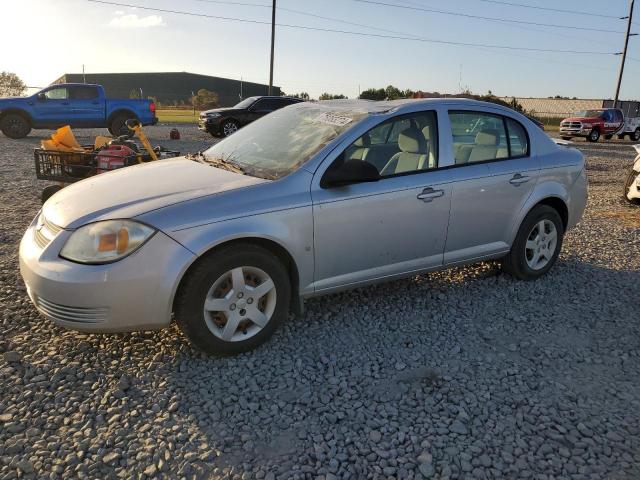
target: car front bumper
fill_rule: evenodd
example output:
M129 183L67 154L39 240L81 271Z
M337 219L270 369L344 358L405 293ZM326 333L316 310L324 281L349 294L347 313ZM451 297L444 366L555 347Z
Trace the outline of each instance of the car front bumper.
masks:
M195 255L162 232L157 232L146 244L129 256L117 262L104 265L83 265L60 258L58 254L72 232L62 230L45 246L35 240L35 220L22 238L19 251L20 271L26 285L29 296L38 310L58 325L75 330L90 332L119 332L158 329L170 324L173 298L179 280Z
M221 118L199 118L198 129L216 136L222 135L222 130L221 126L222 120Z
M560 127L559 132L560 136L565 136L584 137L588 136L592 132L592 127L586 128L578 128Z

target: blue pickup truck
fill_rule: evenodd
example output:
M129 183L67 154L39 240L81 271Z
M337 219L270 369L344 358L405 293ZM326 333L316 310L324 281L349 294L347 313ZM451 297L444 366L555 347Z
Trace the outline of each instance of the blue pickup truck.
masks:
M21 97L0 99L0 129L7 137L15 139L26 137L33 128L49 128L54 129L66 125L76 128L94 128L107 127L113 136L129 133L125 123L128 119L137 119L144 125L156 125L155 105L151 100L129 99L107 99L103 86L88 84L54 84L29 97Z

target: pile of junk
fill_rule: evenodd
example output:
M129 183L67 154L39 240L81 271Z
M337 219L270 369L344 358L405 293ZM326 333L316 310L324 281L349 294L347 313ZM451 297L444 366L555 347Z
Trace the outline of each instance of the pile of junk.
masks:
M70 127L66 126L58 129L49 139L41 141L41 148L35 149L34 153L37 178L43 180L57 182L44 188L41 197L43 203L59 190L72 183L92 176L125 167L162 159L180 156L180 152L166 149L160 146L153 148L143 131L140 122L132 119L126 122L131 134L117 137L98 136L92 145L81 145L76 139ZM132 137L138 137L142 148Z

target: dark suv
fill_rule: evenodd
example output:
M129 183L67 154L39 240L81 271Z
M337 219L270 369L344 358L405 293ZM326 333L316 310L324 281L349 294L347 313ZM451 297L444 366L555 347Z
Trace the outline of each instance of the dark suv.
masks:
M200 113L199 124L199 129L207 132L214 136L228 136L234 133L240 128L271 112L292 104L302 102L303 100L291 97L273 96L258 96L247 98L231 108L221 108L204 111Z

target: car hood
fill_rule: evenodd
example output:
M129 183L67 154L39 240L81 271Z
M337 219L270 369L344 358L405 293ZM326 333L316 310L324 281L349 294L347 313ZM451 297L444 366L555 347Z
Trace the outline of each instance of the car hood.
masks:
M230 112L236 110L232 107L229 107L225 108L220 108L212 109L204 111L201 112L201 115L206 115L214 113L225 113Z
M601 119L597 117L572 117L562 120L565 122L575 122L594 123L600 121L601 121Z
M71 185L61 190L49 199L43 206L43 214L48 221L63 228L72 229L94 221L120 218L132 218L156 209L201 197L271 181L224 170L182 157L133 166L98 175Z

